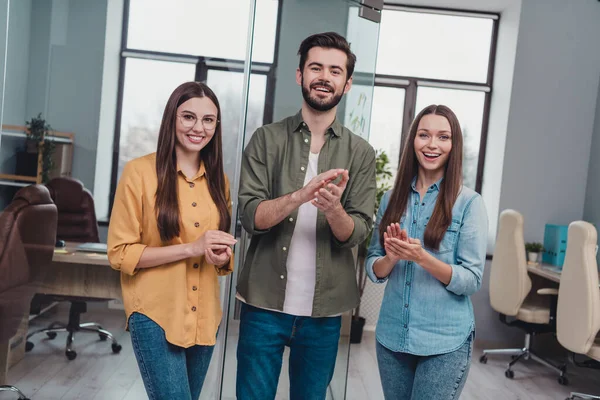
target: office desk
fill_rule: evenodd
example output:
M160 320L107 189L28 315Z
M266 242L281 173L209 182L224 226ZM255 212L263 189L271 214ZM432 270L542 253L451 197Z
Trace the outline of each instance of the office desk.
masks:
M56 249L51 264L47 266L32 266L33 284L36 293L58 295L77 296L104 299L122 299L120 280L120 273L110 268L106 253L96 253L80 252L75 249L78 243L68 243L63 250ZM6 373L10 364L18 362L24 356L25 338L23 337L15 341L9 350L7 344L0 343L0 384L6 380ZM27 332L29 317L28 313L24 316L20 332Z
M44 268L34 268L34 283L37 293L45 294L77 296L104 299L121 299L120 273L110 268L106 253L98 253L80 252L75 250L76 244L68 242L63 252L56 250L54 254L52 264Z
M560 283L561 274L558 272L553 270L555 266L544 264L529 264L528 262L527 268L529 272L536 275L551 281L558 283Z

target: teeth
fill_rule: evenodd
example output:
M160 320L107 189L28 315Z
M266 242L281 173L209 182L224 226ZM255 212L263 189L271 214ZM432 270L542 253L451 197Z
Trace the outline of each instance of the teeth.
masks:
M441 154L428 153L424 153L426 156L431 157L437 157Z
M319 87L317 88L314 89L320 91L324 92L328 92L330 91L326 88Z

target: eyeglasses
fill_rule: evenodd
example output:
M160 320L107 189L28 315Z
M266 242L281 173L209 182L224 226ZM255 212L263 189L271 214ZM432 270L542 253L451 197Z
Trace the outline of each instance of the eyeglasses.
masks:
M187 129L193 128L196 124L198 119L195 115L191 114L176 114L180 119L182 126ZM201 121L203 126L205 130L214 130L219 122L213 115L207 115L202 117Z

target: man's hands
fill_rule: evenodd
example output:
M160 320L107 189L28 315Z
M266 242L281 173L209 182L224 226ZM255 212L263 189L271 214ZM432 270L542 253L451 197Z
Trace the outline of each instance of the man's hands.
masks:
M348 170L341 170L341 179L338 184L328 183L314 192L314 200L311 201L312 204L326 214L338 211L343 208L340 201L342 195L347 185L349 179Z
M301 204L308 202L315 199L317 193L323 188L331 182L337 179L337 177L345 172L347 177L347 170L341 169L332 169L318 175L309 181L309 183L302 188L297 191L293 193L293 200L297 201ZM347 183L347 179L344 185L344 189Z
M384 233L384 246L386 253L386 257L394 264L401 260L413 261L419 264L425 255L425 252L419 239L409 238L406 230L400 229L400 225L396 223L393 224L389 225Z

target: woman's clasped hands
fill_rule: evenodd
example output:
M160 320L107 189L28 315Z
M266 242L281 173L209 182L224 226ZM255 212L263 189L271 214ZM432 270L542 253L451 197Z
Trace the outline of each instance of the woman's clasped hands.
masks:
M384 233L384 248L386 252L386 257L395 264L401 260L405 260L420 263L425 253L420 240L409 237L405 229L401 229L399 223L394 223L389 225Z

